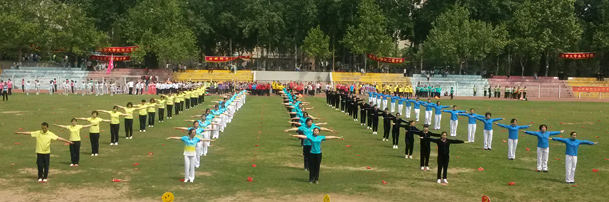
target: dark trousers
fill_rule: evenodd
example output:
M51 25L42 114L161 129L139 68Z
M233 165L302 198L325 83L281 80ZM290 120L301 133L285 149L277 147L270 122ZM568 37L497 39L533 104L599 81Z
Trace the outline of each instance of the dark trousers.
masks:
M304 169L307 169L307 171L310 167L309 161L311 146L309 145L304 145L302 146L303 150L304 164Z
M173 105L167 105L167 111L168 109L167 113L167 117L170 118L172 117L173 109Z
M155 117L155 112L148 112L148 125L154 126L152 125L154 125Z
M8 101L8 92L6 91L2 91L3 102L4 101L6 101L4 100Z
M368 120L367 125L368 127L372 127L372 124L373 120L371 114L369 113L367 118Z
M111 143L118 143L118 141L119 137L118 139L119 134L120 124L110 124L111 139Z
M90 133L90 139L92 151L92 154L98 154L99 150L99 140L100 134L98 133Z
M322 159L322 155L321 153L319 154L310 154L309 157L309 173L310 173L309 177L309 181L312 182L319 179L319 175L320 165Z
M179 115L180 104L181 103L177 102L175 104L174 102L175 108L175 115Z
M420 164L421 167L430 165L429 164L430 148L429 142L427 145L420 144Z
M205 94L204 92L201 97L200 103L203 103L204 102Z
M162 108L157 109L159 110L159 114L158 112L159 116L159 121L163 121L164 119L164 109Z
M22 92L25 92L25 89L23 84L22 87Z
M372 120L373 120L372 122L372 126L373 132L377 132L378 128L378 121L379 123L378 117L373 117Z
M183 112L184 110L185 101L181 101L180 104L180 112Z
M405 140L405 144L406 146L405 151L405 155L412 155L414 146L414 138L412 137L406 137Z
M79 164L79 158L81 143L81 141L73 141L73 144L70 144L69 149L70 149L71 163L72 164Z
M196 106L198 104L197 99L198 98L191 98L191 107L195 108L193 107Z
M38 178L41 179L46 179L48 175L49 166L50 160L50 154L37 154L37 160L38 174Z
M350 112L353 116L353 119L357 119L358 118L358 114L357 111L358 113L357 105L353 105L350 111Z
M133 87L129 87L129 95L132 95L133 93Z
M366 124L366 111L364 110L360 110L360 123L364 124L365 122Z
M147 116L145 115L139 115L139 120L140 130L145 130L146 128L146 120Z
M384 131L383 131L384 133L383 138L388 139L389 137L390 131L391 133L391 128L389 123L384 122L383 127L384 127Z
M185 108L188 109L190 108L190 99L186 99L185 102Z
M397 147L399 140L399 134L400 136L399 131L400 133L399 128L399 127L397 128L393 128L392 134L393 144L394 145L396 145Z
M126 137L131 137L133 133L133 119L124 119L125 123L125 127Z
M438 164L437 179L446 179L447 177L447 171L449 160L449 155L438 155L437 162ZM440 178L441 176L442 174L442 178Z

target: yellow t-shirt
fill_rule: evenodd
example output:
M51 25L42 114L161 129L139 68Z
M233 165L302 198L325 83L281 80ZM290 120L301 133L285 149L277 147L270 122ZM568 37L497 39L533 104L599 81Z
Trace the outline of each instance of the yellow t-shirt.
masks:
M163 109L165 108L165 104L166 100L164 99L160 99L162 100L158 100L157 103L159 109Z
M198 97L198 93L196 91L192 91L190 94L190 97L193 98L197 98Z
M92 125L89 130L89 133L99 133L100 131L99 124L104 120L98 117L94 118L89 117L91 118L87 118L87 122L88 120L91 124Z
M158 104L154 103L150 103L149 105L148 103L148 112L156 112L156 105Z
M120 124L120 117L122 113L118 112L113 112L113 111L109 113L111 117L111 124Z
M31 134L32 137L36 138L36 153L41 154L49 154L50 152L50 146L51 140L56 140L59 138L55 134L49 131L45 133L41 130L33 132Z
M131 108L125 107L127 108L124 108L126 116L125 115L125 119L133 119L133 111L135 111L135 108Z
M176 97L172 96L167 96L166 99L167 105L173 105L174 103L174 98Z
M72 141L81 141L80 132L81 129L83 128L82 125L71 125L67 127L70 132L70 136L69 140Z
M137 107L140 108L139 111L139 115L147 115L147 110L148 104L142 104ZM144 107L142 108L139 107Z

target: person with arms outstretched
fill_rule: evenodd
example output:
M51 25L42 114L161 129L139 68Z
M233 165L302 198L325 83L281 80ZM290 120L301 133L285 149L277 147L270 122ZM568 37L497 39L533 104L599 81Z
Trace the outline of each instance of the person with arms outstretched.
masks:
M441 138L439 139L421 136L420 138L427 141L436 143L438 147L438 152L437 161L438 165L437 178L437 183L441 183L448 184L447 177L447 173L450 154L450 145L455 144L468 143L461 140L457 140L447 139L447 135L446 131L441 133Z
M577 156L579 145L594 145L599 143L597 142L593 142L585 140L577 140L577 133L574 131L570 133L570 139L560 138L548 138L554 141L565 143L566 147L565 169L566 171L566 183L571 184L575 184L574 178L577 162Z
M452 108L454 109L450 110L443 110L441 111L449 113L451 114L450 123L450 136L454 137L458 134L456 134L458 123L458 114L460 113L464 113L467 111L457 110L457 105L453 105Z
M524 131L525 134L532 135L536 136L538 140L537 149L537 172L548 172L547 162L548 162L549 149L549 145L548 141L550 136L558 135L564 132L564 130L558 131L547 131L547 125L543 124L539 126L539 131Z
M484 123L484 133L483 131L484 139L484 150L493 150L491 149L492 143L493 131L492 126L493 122L499 121L500 120L504 120L504 118L499 118L491 119L491 114L490 112L486 112L484 117L473 117L476 119Z
M501 127L508 129L508 160L514 160L515 158L515 154L518 142L518 131L521 129L525 129L530 127L532 125L520 125L522 126L516 125L518 122L518 120L514 118L510 121L511 125L506 125L498 123L495 122L495 124Z

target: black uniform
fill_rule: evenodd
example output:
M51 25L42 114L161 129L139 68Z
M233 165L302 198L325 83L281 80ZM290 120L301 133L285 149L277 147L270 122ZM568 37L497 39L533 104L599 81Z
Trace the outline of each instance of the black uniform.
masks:
M392 135L393 145L397 146L399 141L399 132L400 127L406 128L410 125L409 124L408 122L403 120L404 119L394 117L394 121L395 125L392 126Z
M412 155L414 146L414 136L417 132L421 132L419 129L414 126L410 127L409 126L408 130L405 135L405 142L406 146L405 151L405 155Z
M428 141L436 143L438 146L438 156L437 160L438 164L437 179L446 179L447 177L447 169L449 161L450 144L457 144L464 143L464 141L460 140L455 140L447 139L444 141L440 140L442 139L436 139L427 137L423 139ZM441 176L442 174L442 178L440 178Z
M425 139L430 137L433 136L437 137L441 137L441 135L436 133L433 133L429 131L426 133L423 131L419 131L421 132L414 133L424 138L420 140L420 166L423 167L423 166L428 167L429 165L430 147L430 143L429 139Z

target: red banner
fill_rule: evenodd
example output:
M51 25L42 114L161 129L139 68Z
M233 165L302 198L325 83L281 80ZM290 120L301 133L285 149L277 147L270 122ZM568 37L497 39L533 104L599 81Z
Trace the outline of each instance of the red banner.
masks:
M588 59L596 57L594 52L583 52L581 53L560 53L559 57L561 58L568 59Z
M576 92L609 92L609 87L588 87L582 86L580 87L573 87L573 91Z
M139 46L130 46L126 47L105 47L99 48L99 52L106 53L116 54L117 53L130 53L134 51Z
M205 61L208 62L227 62L235 60L239 58L244 59L246 60L251 59L252 55L248 55L250 56L237 56L233 57L229 56L205 56Z
M91 55L90 58L90 60L105 61L110 61L111 59L115 62L123 61L127 61L130 60L130 56L117 56L99 55Z
M379 62L388 63L398 64L399 63L404 63L405 59L403 58L399 58L383 57L379 57L372 54L367 54L367 56L368 58Z

